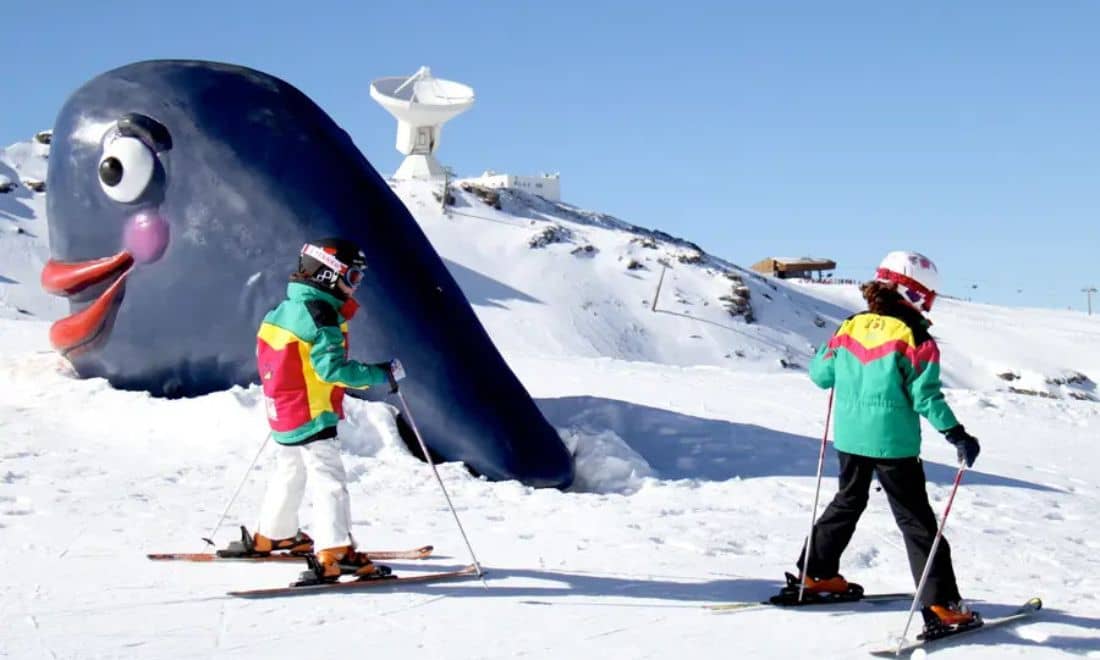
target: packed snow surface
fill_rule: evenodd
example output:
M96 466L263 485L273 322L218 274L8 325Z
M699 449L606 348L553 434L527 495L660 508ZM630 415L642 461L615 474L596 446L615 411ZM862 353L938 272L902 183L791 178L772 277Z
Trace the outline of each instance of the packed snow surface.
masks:
M240 481L245 485L216 536L220 545L234 538L237 524L254 525L268 469L269 452L247 471L267 431L261 397L255 387L174 402L111 389L103 380L75 380L46 343L47 328L65 310L36 288L37 270L46 257L43 195L0 193L0 541L0 657L259 657L497 658L860 657L901 631L909 603L712 614L705 604L762 599L774 592L796 559L810 514L827 394L811 385L803 369L812 349L860 304L855 288L766 281L664 234L652 236L615 219L524 196L506 196L499 211L461 190L448 216L427 184L393 184L444 258L507 359L578 459L578 482L567 493L479 480L454 463L439 468L486 576L480 580L260 601L226 598L228 590L282 586L297 577L297 565L154 563L144 559L147 552L199 551ZM998 616L1038 594L1047 606L1033 622L977 635L934 653L944 658L1100 657L1099 407L1094 386L1100 375L1100 318L1066 312L992 307L947 299L938 303L933 330L943 349L948 401L984 448L974 470L966 472L947 527L962 592L985 616ZM364 549L399 549L434 543L438 555L425 562L389 562L398 574L457 568L471 560L434 476L399 441L389 405L353 401L341 430L357 537ZM841 571L873 592L913 589L901 540L882 494L876 492L845 555ZM953 448L927 427L923 452L933 507L941 511L956 472ZM718 299L736 285L749 289L755 322L729 313ZM835 455L827 454L823 502L835 492ZM0 159L10 171L30 157L9 148ZM552 224L553 241L531 248ZM663 262L669 265L653 312Z

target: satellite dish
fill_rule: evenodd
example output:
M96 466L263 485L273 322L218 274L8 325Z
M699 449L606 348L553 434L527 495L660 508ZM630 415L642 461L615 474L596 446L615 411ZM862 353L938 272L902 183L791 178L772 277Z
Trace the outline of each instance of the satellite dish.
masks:
M443 169L433 155L439 144L442 126L446 122L472 107L475 97L473 89L461 83L434 78L428 67L423 66L410 77L384 77L371 82L370 96L399 121L395 149L408 156L394 175L399 179L432 179L445 177Z

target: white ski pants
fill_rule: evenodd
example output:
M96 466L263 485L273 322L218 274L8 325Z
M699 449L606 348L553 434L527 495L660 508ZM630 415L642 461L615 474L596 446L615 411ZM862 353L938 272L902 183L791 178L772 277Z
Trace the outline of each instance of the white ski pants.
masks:
M309 531L318 550L355 544L351 535L350 499L346 484L346 475L340 456L338 437L295 446L277 445L273 469L261 510L258 531L269 538L280 539L294 536L299 528L298 511L308 484L313 510L313 523Z

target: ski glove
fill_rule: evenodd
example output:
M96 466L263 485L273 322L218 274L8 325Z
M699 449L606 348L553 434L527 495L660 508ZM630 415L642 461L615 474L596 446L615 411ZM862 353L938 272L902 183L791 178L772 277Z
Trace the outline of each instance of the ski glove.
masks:
M959 424L944 432L946 439L956 447L957 451L958 460L960 464L964 463L968 468L972 466L980 451L980 447L977 439L969 434L961 424Z
M396 393L398 390L398 381L399 381L405 378L406 374L402 364L397 358L390 361L386 367L390 386L390 393Z

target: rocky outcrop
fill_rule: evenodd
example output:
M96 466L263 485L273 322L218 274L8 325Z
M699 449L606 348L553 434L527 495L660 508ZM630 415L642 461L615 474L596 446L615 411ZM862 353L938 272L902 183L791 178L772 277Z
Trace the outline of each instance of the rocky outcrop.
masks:
M547 227L529 239L528 244L530 248L535 249L543 248L552 244L569 242L572 237L572 232L563 226L554 224Z
M719 297L719 301L730 315L736 317L742 317L746 323L752 323L755 319L751 303L751 292L740 275L732 271L724 271L723 276L731 282L731 288L729 293Z
M500 192L496 190L467 182L464 182L459 185L461 189L479 198L481 201L497 210L501 210Z

